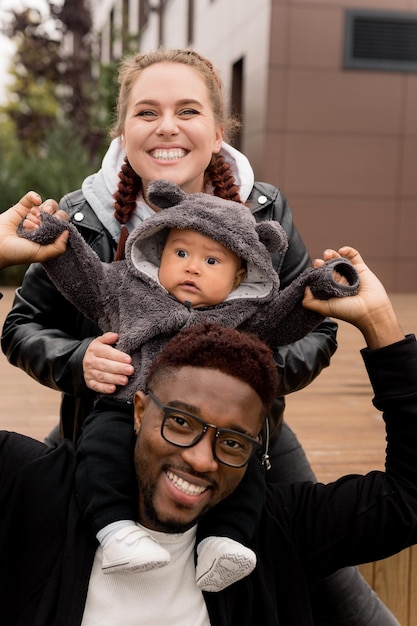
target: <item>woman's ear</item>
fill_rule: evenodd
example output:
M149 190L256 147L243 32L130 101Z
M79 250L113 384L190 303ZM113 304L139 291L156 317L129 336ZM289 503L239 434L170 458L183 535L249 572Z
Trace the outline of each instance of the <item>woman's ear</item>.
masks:
M215 136L213 146L213 154L217 154L221 151L222 144L224 137L224 128L225 127L221 126L217 128L215 132Z
M141 391L136 391L134 398L134 429L136 436L140 429L144 413L146 408L147 402L147 398L145 394Z

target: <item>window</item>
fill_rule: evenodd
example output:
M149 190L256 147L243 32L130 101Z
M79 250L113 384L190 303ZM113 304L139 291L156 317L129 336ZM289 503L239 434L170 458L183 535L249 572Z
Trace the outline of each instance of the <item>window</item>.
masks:
M122 47L123 53L127 53L129 46L129 0L123 0L122 9Z
M194 38L194 0L188 0L187 21L187 42L189 46L191 46L193 42Z
M110 61L115 61L114 46L115 48L115 15L114 8L110 11L109 22L109 28L110 50Z
M138 32L140 33L141 31L146 25L148 21L150 11L149 2L148 0L139 0L139 7L138 18L139 16Z
M231 100L231 109L232 115L237 116L241 121L243 117L243 98L244 64L243 57L233 64L232 73ZM242 134L240 128L233 139L233 144L238 150L242 148Z

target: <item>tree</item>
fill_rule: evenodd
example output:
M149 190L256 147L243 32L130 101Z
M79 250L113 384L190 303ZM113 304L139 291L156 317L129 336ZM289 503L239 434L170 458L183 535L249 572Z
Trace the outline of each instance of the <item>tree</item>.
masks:
M16 42L16 51L9 71L15 79L9 88L10 99L4 109L15 123L17 135L26 151L40 148L48 132L62 123L68 123L92 156L99 149L105 135L105 128L98 129L94 123L94 101L92 95L96 93L91 69L92 19L85 0L66 0L62 3L47 0L46 5L49 12L47 17L37 10L25 9L19 12L15 10L10 11L11 18L2 31Z
M92 94L97 92L97 86L92 74L92 20L90 11L85 0L65 0L62 5L55 4L49 0L51 13L60 26L68 52L62 52L63 67L62 86L62 104L63 110L82 139L83 143L93 151L96 141L95 135L97 130L92 128L93 106L94 102Z
M9 96L9 102L4 106L4 111L14 123L17 137L21 143L22 149L26 152L40 145L47 131L56 122L59 105L56 90L56 85L59 79L60 72L59 68L61 59L58 40L52 38L46 30L46 25L39 11L31 9L26 9L19 13L11 11L13 19L8 23L4 29L5 34L12 38L16 45L16 50L10 66L10 73L14 79L8 90Z

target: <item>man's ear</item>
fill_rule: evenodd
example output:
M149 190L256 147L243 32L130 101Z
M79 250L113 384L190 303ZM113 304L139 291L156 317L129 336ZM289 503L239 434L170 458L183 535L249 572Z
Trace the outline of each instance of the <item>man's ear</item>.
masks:
M141 391L136 391L134 398L134 429L136 436L140 429L144 413L146 408L147 402L147 396Z

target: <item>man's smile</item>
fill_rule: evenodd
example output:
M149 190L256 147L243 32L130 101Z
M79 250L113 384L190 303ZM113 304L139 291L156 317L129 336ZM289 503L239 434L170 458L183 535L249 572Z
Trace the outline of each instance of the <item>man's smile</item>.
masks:
M176 509L188 509L197 511L206 506L212 497L213 493L213 485L208 481L189 474L184 475L184 473L179 471L175 471L171 468L165 468L162 474L165 478L165 486L166 494Z
M206 486L198 485L190 482L182 478L171 471L167 469L166 474L168 478L175 486L178 489L185 494L192 496L196 496L200 495L209 488Z

